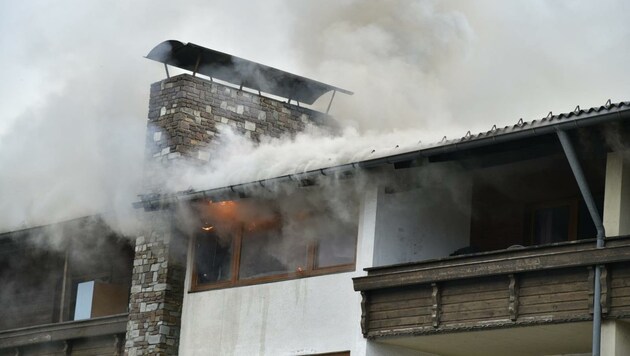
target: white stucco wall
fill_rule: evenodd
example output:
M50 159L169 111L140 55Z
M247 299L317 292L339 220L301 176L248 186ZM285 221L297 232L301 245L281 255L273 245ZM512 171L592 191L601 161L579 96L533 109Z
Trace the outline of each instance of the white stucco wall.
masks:
M183 319L180 353L184 355L295 355L356 349L353 338L360 319L360 297L352 288L351 273L333 275L244 287L188 294Z
M630 354L630 324L624 321L616 320L604 320L602 324L601 345L601 356L625 356Z
M374 259L374 266L380 266L445 257L458 249L469 245L470 237L471 206L472 188L471 181L467 176L449 176L446 185L439 182L415 189L389 193L380 190L378 201Z
M185 294L184 298L180 344L180 355L297 355L350 350L353 355L366 355L366 340L362 337L360 327L360 293L353 291L352 277L366 274L361 270L372 263L377 192L375 188L367 188L360 207L356 271L250 286ZM190 290L190 272L186 281L186 289Z
M628 217L630 214L630 164L625 160L628 156L628 152L610 152L607 157L603 222L607 237L626 235L630 233L630 220Z

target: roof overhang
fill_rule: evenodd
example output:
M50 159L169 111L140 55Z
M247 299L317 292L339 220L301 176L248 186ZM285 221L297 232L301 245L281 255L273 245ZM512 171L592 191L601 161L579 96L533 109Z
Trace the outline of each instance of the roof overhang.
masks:
M253 188L270 186L281 182L312 180L323 176L344 177L352 176L356 170L374 168L389 164L405 166L405 163L441 155L525 139L544 135L553 134L560 130L569 130L624 120L630 120L630 102L612 103L608 102L603 106L554 115L550 114L545 118L528 122L519 121L516 125L500 128L494 127L489 131L473 135L469 133L462 138L442 141L433 145L401 153L370 159L289 175L251 182L204 190L193 190L171 194L158 194L142 195L140 202L133 203L135 208L144 208L148 210L160 209L178 202L202 199L210 199L217 196L232 195L242 195Z

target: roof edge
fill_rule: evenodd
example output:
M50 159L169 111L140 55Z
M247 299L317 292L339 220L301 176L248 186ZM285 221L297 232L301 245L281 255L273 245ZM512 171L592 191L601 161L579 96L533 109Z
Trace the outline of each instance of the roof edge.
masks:
M408 152L355 162L293 174L199 191L189 191L163 195L158 194L148 195L141 195L141 201L133 203L134 208L144 208L148 210L156 210L175 203L205 198L222 194L242 192L255 187L261 187L287 180L295 181L330 175L346 175L351 171L370 168L448 153L506 142L553 133L560 130L570 130L619 120L630 119L630 102L622 102L585 110L579 113L575 112L553 116L549 115L543 120L547 120L547 124L541 126L533 124L536 120L527 123L519 121L515 130L505 132L498 130L491 131L474 136L466 136L456 140L446 141L437 145Z

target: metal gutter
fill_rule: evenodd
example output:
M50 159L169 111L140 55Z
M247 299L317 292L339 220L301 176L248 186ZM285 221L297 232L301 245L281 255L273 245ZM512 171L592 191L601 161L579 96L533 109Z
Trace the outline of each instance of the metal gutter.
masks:
M509 132L505 129L497 130L475 136L467 136L454 142L448 142L442 145L422 149L404 153L356 162L300 173L219 188L210 189L196 192L186 192L167 195L141 195L141 201L133 204L134 208L156 209L168 204L197 199L228 193L242 192L255 187L263 187L285 181L296 181L323 176L347 174L358 169L366 169L373 168L388 164L407 161L476 148L549 134L554 134L559 130L563 131L577 128L581 128L619 120L630 119L630 103L624 102L605 109L606 113L602 114L598 111L591 113L593 109L576 114L572 113L557 115L558 123L549 123L544 125L529 123L519 123ZM549 115L547 123L555 119Z
M565 131L558 129L557 134L570 165L597 231L597 239L596 247L599 249L604 248L605 230L601 217L598 211L587 181L584 175L582 168L568 134ZM600 356L601 334L601 265L595 265L594 291L593 314L592 349L592 356Z

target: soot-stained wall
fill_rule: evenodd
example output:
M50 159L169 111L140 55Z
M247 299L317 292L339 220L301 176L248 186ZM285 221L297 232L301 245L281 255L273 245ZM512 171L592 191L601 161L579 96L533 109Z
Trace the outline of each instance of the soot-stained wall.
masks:
M471 180L464 175L449 174L445 173L441 184L431 183L425 183L412 189L389 192L383 189L379 193L374 254L374 266L380 266L446 257L458 249L466 247L470 244L469 240L471 215Z

